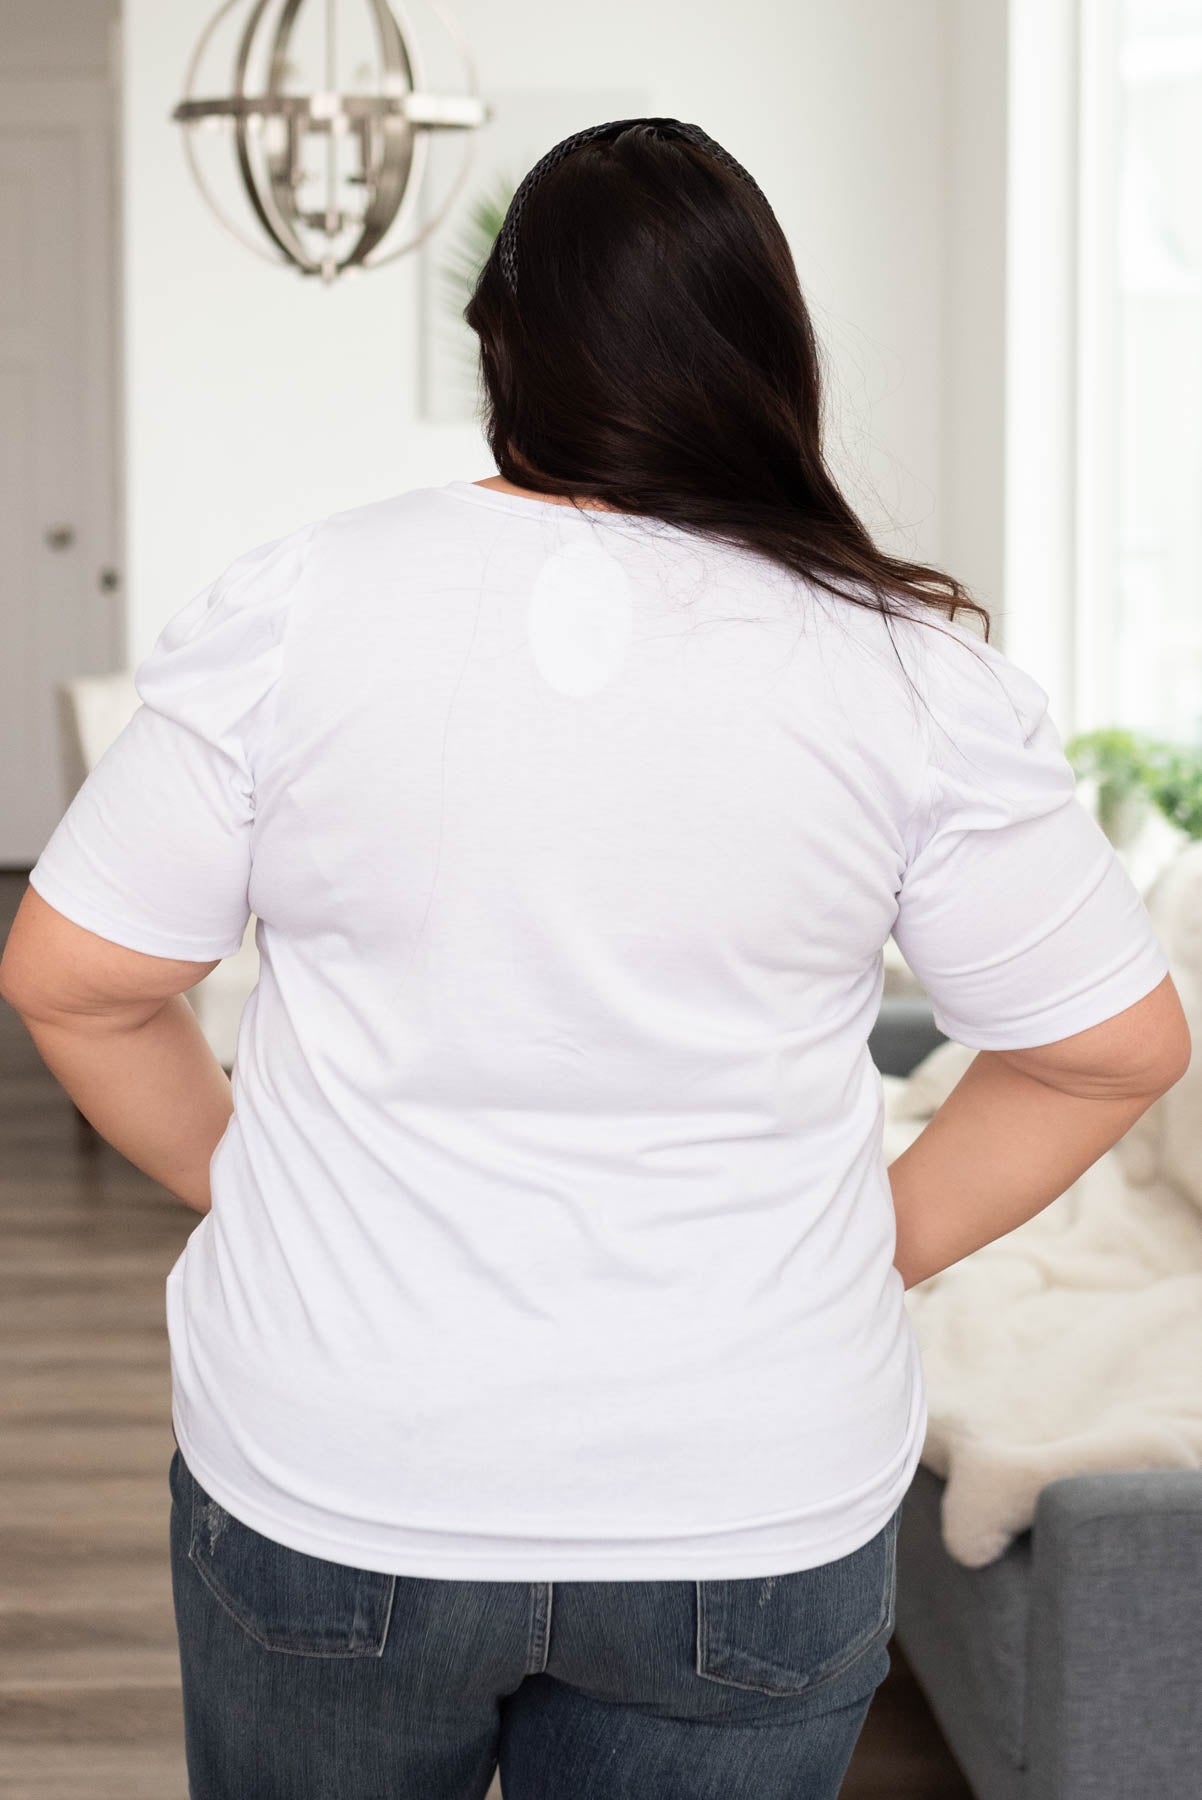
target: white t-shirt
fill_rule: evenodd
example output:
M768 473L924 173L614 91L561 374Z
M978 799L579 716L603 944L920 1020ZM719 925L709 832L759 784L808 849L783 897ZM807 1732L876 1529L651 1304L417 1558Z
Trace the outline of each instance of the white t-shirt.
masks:
M696 1579L786 1572L841 1557L877 1533L910 1485L926 1427L924 1387L899 1275L882 1136L882 1083L865 1046L882 994L882 949L891 931L950 1035L975 1047L1036 1046L1122 1011L1161 981L1169 966L1130 878L1080 801L1041 686L970 630L915 606L893 627L747 551L716 546L675 526L524 499L457 480L335 516L246 554L173 618L136 674L142 707L82 788L31 875L50 905L101 936L146 953L201 960L233 953L253 910L262 968L238 1038L234 1115L212 1158L213 1202L167 1280L176 1437L198 1479L233 1515L296 1550L366 1568L448 1579Z

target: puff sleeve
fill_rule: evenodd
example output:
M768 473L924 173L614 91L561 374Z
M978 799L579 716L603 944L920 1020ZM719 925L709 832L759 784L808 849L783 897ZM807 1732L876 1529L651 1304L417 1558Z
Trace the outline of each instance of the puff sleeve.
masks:
M1029 1048L1059 1040L1115 1016L1153 989L1168 972L1168 960L1132 879L1099 825L1076 796L1075 778L1040 684L996 648L951 625L923 631L925 676L920 683L929 706L927 783L898 900L894 940L928 994L938 1026L953 1040L981 1049Z
M312 526L246 552L170 619L134 676L140 703L132 718L89 774L34 865L29 883L51 906L81 926L127 948L175 959L210 961L236 952L246 928L256 770L269 738L282 659L285 622L301 576Z

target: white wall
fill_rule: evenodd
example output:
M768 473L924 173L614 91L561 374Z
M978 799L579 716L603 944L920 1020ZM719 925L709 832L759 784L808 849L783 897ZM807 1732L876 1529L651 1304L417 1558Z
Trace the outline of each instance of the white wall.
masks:
M1077 606L1091 604L1090 592L1078 590L1076 505L1080 453L1090 454L1092 446L1077 442L1078 356L1081 323L1078 256L1079 130L1078 99L1079 29L1087 12L1073 0L1009 0L1008 89L1005 408L1006 436L1004 494L1006 649L1035 674L1049 693L1053 715L1067 730L1076 726L1075 627ZM1094 22L1114 19L1114 8L1099 8Z
M856 503L895 553L937 558L945 531L936 512L946 427L944 396L947 10L943 0L791 0L610 0L604 11L554 0L457 0L457 11L477 51L484 88L597 89L648 86L653 110L698 121L752 169L778 209L831 361L831 454ZM126 339L129 642L132 659L144 654L165 618L241 549L314 516L418 484L489 473L487 456L473 427L428 425L417 418L416 272L412 259L332 290L257 262L218 232L191 188L171 112L188 56L213 0L125 0Z
M1008 16L1011 0L946 0L947 18L943 160L945 179L941 475L937 521L942 560L994 613L994 640L1005 647L1008 636L1004 505L1007 419L1005 378L1007 231Z

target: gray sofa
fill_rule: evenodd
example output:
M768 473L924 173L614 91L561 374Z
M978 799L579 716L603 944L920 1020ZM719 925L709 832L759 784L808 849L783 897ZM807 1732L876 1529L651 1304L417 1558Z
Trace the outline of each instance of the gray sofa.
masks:
M906 1498L898 1542L897 1640L978 1800L1197 1800L1202 1794L1202 1471L1104 1472L1056 1480L1041 1492L1034 1522L994 1564L972 1570L954 1561L943 1547L940 1529L941 1480L922 1465ZM924 1002L886 999L870 1048L884 1073L904 1075L940 1040Z

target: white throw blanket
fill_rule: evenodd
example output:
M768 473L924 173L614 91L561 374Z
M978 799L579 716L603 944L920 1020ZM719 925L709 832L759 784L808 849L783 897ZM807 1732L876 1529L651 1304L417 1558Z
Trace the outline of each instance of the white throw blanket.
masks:
M929 1424L922 1461L947 1481L942 1510L943 1541L951 1557L970 1568L990 1563L1032 1519L1041 1487L1064 1475L1121 1469L1202 1468L1202 958L1195 962L1202 910L1202 844L1183 854L1149 903L1192 1024L1196 1048L1190 1072L1122 1142L1049 1208L1019 1229L911 1290L906 1298L920 1343L928 1390ZM949 1042L932 1053L908 1081L886 1077L886 1157L898 1155L961 1075L974 1052Z

